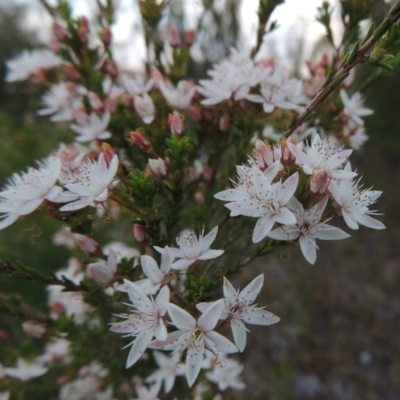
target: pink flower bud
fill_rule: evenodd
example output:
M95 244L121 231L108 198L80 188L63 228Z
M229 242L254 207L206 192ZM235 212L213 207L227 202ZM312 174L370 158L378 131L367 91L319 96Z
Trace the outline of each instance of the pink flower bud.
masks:
M289 139L284 139L280 141L282 152L282 156L281 161L283 165L293 165L295 162L295 157L291 152L287 144L289 142L295 144L296 144L296 140L293 138L287 138Z
M107 26L104 30L102 34L102 41L107 48L110 44L112 39L112 34L110 28Z
M176 48L180 47L181 41L179 32L176 26L172 26L169 30L168 35L169 42L172 48L176 49Z
M219 123L219 129L221 132L225 132L229 131L230 125L229 117L226 115L224 115L220 118Z
M29 337L40 338L44 337L45 334L47 329L46 325L35 321L29 320L31 321L24 322L22 325L24 331Z
M103 261L98 262L94 263L88 264L86 272L88 276L95 280L99 285L103 285L107 284L112 280L117 269L117 255L110 247L107 263Z
M65 70L67 74L72 81L76 82L80 81L80 75L76 69L74 67L70 65L66 65L65 68Z
M107 143L102 143L101 148L102 151L104 155L105 160L107 164L107 166L109 166L116 153L114 149Z
M262 171L266 170L274 161L274 158L273 153L271 147L264 142L259 139L258 138L255 145L255 149L253 151L253 155L259 167Z
M185 42L186 46L190 47L193 43L195 39L196 35L196 31L194 30L187 30L185 34Z
M84 253L92 257L98 257L101 253L101 248L99 244L93 239L88 236L80 234L74 234L74 239L76 246L80 248Z
M177 134L180 139L184 136L184 117L176 111L174 111L172 115L171 113L168 118L168 124L171 130L171 132Z
M54 33L56 36L60 41L64 41L70 38L70 36L66 28L60 22L56 21L54 21L53 24L53 29Z
M89 102L92 108L95 112L98 112L103 111L103 104L99 97L98 98L97 94L91 91L88 95Z
M156 159L158 160L153 159L149 159L149 165L152 173L156 176L160 178L166 178L168 175L167 167L164 160L160 158Z
M149 240L149 237L145 231L143 225L139 224L134 224L133 231L133 235L136 242L140 245L144 245L148 244Z
M100 68L100 69L102 73L110 75L112 77L117 77L118 75L118 69L117 65L114 61L107 58L103 61L103 62Z
M86 271L87 275L97 282L100 285L104 285L108 283L112 280L114 275L113 273L107 265L107 264L100 262L96 263L93 263L88 265Z
M319 169L321 170L316 170L312 176L310 182L309 187L311 194L316 195L321 195L325 193L329 184L330 180L330 177L328 173L325 169Z
M117 110L118 104L116 100L117 99L110 98L106 98L104 102L104 107L106 111L112 114L114 114Z
M151 142L147 139L138 131L132 131L130 134L130 141L131 143L136 145L139 149L147 153L152 151L152 146Z
M89 31L89 25L88 21L86 17L81 17L79 21L78 34L80 40L83 44L87 44L88 43Z

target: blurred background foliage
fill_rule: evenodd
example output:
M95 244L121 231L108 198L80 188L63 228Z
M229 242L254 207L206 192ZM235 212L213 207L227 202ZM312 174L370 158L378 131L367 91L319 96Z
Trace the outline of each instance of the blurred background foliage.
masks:
M351 232L352 237L345 241L321 243L321 256L314 266L308 264L296 248L290 248L283 253L271 255L247 267L241 280L242 287L259 273L264 272L266 283L259 300L259 304L268 304L269 309L281 317L281 322L271 328L253 327L248 346L241 359L245 363L244 378L247 388L239 398L286 400L284 399L400 400L400 267L400 214L398 210L400 197L400 140L399 135L400 73L384 78L366 88L366 106L374 109L376 113L365 121L370 139L363 150L352 156L352 163L364 177L366 184L384 192L378 203L379 210L384 213L382 219L388 228L384 231L361 230ZM23 170L55 149L60 141L70 141L72 137L66 126L54 124L34 113L39 108L40 90L31 83L4 84L5 61L17 55L23 49L37 47L39 43L34 33L26 30L22 23L26 9L1 6L0 14L0 184L4 185L7 178L14 172ZM49 245L53 233L62 225L39 216L31 216L0 232L0 261L5 257L47 270L56 270L66 265L68 251L63 248ZM225 20L217 21L217 30L212 37L200 38L204 44L215 41L214 53L208 55L203 67L226 55L230 46L236 41L239 28L237 16L239 1L229 0L230 7L224 15L212 14ZM4 274L0 274L0 293L23 292L28 303L33 302L43 309L46 307L44 285L10 278ZM7 339L0 339L0 361L3 345L12 344L27 347L29 353L34 345L40 347L39 341L25 341L19 322L12 317L0 314L0 328L15 333ZM375 70L370 67L361 66L356 72L361 86ZM382 4L373 9L377 19L382 14ZM200 76L204 76L205 67L196 72Z

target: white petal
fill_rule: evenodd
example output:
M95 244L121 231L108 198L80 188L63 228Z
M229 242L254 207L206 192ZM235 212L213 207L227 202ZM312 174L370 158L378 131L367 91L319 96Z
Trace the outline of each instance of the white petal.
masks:
M229 354L238 352L238 348L228 339L220 334L214 331L210 331L206 333L206 337L214 343L218 351L222 353Z
M139 360L143 354L151 340L153 335L150 335L146 333L145 333L136 337L136 338L132 346L127 359L126 364L126 368L129 368Z
M168 313L171 319L173 324L179 329L194 329L196 326L196 320L186 311L182 309L176 305L172 303L169 303L167 307Z
M257 243L264 239L269 233L271 230L274 224L274 220L272 218L268 217L263 217L259 218L254 229L252 238L253 242L253 243Z
M155 303L158 313L160 316L164 316L166 312L170 297L170 291L168 286L164 286L160 291L156 298Z
M265 326L273 324L279 322L280 318L273 314L261 308L255 306L247 307L246 312L243 316L242 320L249 324L256 325L261 325Z
M316 260L316 250L317 248L315 243L315 239L312 238L308 236L301 236L299 240L300 247L303 254L306 259L309 263L314 264Z
M242 300L247 301L247 304L251 304L253 303L260 292L262 288L264 281L264 276L265 275L261 274L251 281L240 293L238 297L239 302L240 301Z
M285 207L281 207L277 213L275 214L273 218L274 218L275 222L286 225L292 225L296 223L297 221L296 217L294 215L289 209Z
M147 255L142 255L140 259L143 272L151 281L155 283L159 283L163 281L164 279L164 275L160 270L155 260L151 257Z
M231 328L235 343L240 352L241 352L245 349L246 343L246 339L247 331L244 324L241 320L233 318L231 321Z
M200 328L204 331L209 331L213 329L217 323L221 315L223 307L224 307L224 299L220 299L212 304L199 318L197 323L199 327Z
M223 282L223 291L225 299L227 304L230 305L234 302L236 298L237 292L230 282L224 277Z
M161 317L160 319L159 317L159 321L157 325L154 330L154 336L155 336L157 340L163 341L167 339L167 337L168 333L164 322Z
M198 257L196 258L199 260L205 260L212 259L216 258L220 256L224 253L224 250L214 250L211 249L207 250Z
M348 213L346 210L342 209L342 215L344 219L344 220L348 226L350 228L354 230L358 230L359 228L358 222L355 219L352 213Z
M161 272L165 275L170 271L172 263L174 260L174 255L170 248L167 245L163 250L161 256L161 263L160 268Z
M2 219L0 219L0 230L4 229L11 225L12 224L18 219L19 215L15 214L9 214L8 216Z
M171 268L175 270L180 270L188 268L189 266L195 262L195 259L188 259L184 258L177 261L172 264Z
M366 214L357 214L353 216L357 221L359 223L367 227L374 229L385 229L386 227L383 223L378 220L375 219Z
M324 240L337 240L344 239L350 237L347 233L335 227L331 226L327 224L318 224L316 232L312 235L319 239Z
M293 196L297 188L299 179L299 175L296 171L296 173L290 176L282 185L282 190L281 194L280 203L282 206L288 203L289 201Z
M195 381L200 371L201 367L204 357L204 339L198 338L198 346L190 346L188 349L186 359L186 363L187 379L189 387L191 387Z
M294 225L289 225L284 228L281 227L274 230L270 232L267 236L275 240L288 241L297 239L300 235L300 232L297 231L297 227Z
M217 235L218 231L218 226L216 226L204 237L200 237L199 241L200 253L201 254L210 248L211 245L214 241Z

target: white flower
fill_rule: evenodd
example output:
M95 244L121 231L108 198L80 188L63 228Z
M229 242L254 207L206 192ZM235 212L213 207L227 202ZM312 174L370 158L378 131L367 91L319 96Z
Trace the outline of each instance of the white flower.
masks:
M361 125L365 122L359 117L371 115L375 112L371 109L363 107L363 100L361 94L356 91L350 99L346 92L342 89L340 92L340 96L344 105L343 113L356 123Z
M265 74L269 72L270 68L265 68L261 66L255 67L252 59L245 54L241 54L233 49L228 59L224 60L218 64L214 65L214 69L207 72L211 79L198 81L202 85L197 87L197 91L207 98L200 102L205 105L214 105L233 97L235 101L245 98L251 87L256 85L265 78Z
M131 78L126 75L122 77L122 83L130 95L135 96L141 95L148 92L152 89L154 83L154 79L151 79L146 81L144 76L142 75L136 75L135 78Z
M260 94L250 94L245 97L250 101L263 104L263 108L266 113L271 113L276 107L291 110L300 110L303 108L299 105L306 103L307 99L303 93L301 81L294 78L290 79L287 76L282 70L278 69L261 81Z
M268 236L276 240L299 240L301 250L304 256L309 263L314 264L316 260L318 247L316 244L316 239L325 240L340 240L351 236L337 228L320 221L323 212L327 204L328 197L325 198L309 209L305 210L300 202L294 198L291 201L291 207L296 216L297 222L294 224L284 225L270 232Z
M154 351L153 356L159 368L153 373L146 378L146 383L159 382L164 381L164 390L166 394L170 392L174 385L176 376L181 376L185 374L185 365L179 362L179 356L177 353L175 356L171 357L166 356L162 353Z
M107 200L109 194L108 190L113 180L118 168L119 162L117 155L114 156L108 167L103 153L101 153L97 161L88 160L80 165L79 170L64 179L65 186L68 190L62 193L53 201L61 203L70 202L70 203L61 207L59 211L72 211L81 209L87 206L95 206L97 202L102 202Z
M197 321L187 312L172 303L168 304L168 313L173 323L179 330L168 334L166 341L156 340L150 343L149 347L156 349L167 350L173 350L173 354L178 353L180 358L186 351L186 375L189 386L191 387L199 374L205 354L206 347L215 354L222 353L230 354L238 351L235 345L228 339L213 330L219 320L224 304L224 300L222 299L217 301L213 304L201 315Z
M123 258L125 258L129 260L133 258L139 258L140 254L138 250L134 248L128 246L124 243L120 242L112 242L103 247L103 252L105 255L109 255L110 250L112 249L116 255L117 256L117 260L118 264Z
M15 368L5 368L5 372L7 376L23 381L27 381L34 378L44 375L48 370L48 368L44 367L43 363L37 359L33 360L32 362L28 362L20 358L18 358Z
M174 257L174 255L167 245L162 251L161 256L161 263L159 268L156 262L153 258L147 255L142 255L140 259L142 268L144 274L147 278L136 281L135 284L142 288L143 291L147 294L155 294L158 290L168 274L171 268Z
M246 328L244 322L254 325L270 325L281 321L278 317L262 308L252 305L259 293L263 285L264 278L262 273L250 283L240 292L234 289L230 282L224 277L224 282L223 287L225 303L220 319L229 321L236 346L242 352L246 345ZM202 312L208 309L212 303L198 303L197 308Z
M279 182L272 184L269 179L265 174L275 163L262 173L258 167L253 166L252 170L252 174L250 178L252 191L247 192L244 190L238 191L233 189L214 194L215 198L231 202L225 205L231 212L231 216L241 215L259 218L254 229L252 239L254 243L259 242L265 238L271 230L275 223L286 224L291 224L296 222L296 218L286 206L286 205L292 197L298 185L298 173L293 174L284 182Z
M148 388L144 385L143 384L140 378L134 376L135 391L138 397L132 400L159 400L158 395L159 392L161 388L161 381L157 381L152 385Z
M68 291L67 292L63 291L64 286L58 285L51 285L46 287L48 294L48 302L52 310L51 317L55 319L62 313L64 313L71 318L78 324L82 324L86 319L88 313L91 309L89 305L83 301L82 295L80 292ZM56 272L56 276L60 279L64 276L78 286L84 277L79 261L74 258L70 258L68 267Z
M163 318L166 312L167 307L169 303L170 292L168 286L164 286L154 300L146 295L140 287L130 281L124 280L124 282L127 286L127 293L132 303L134 310L132 314L118 315L127 320L112 324L111 331L118 333L126 334L126 336L134 336L136 339L127 346L132 346L126 362L126 368L128 368L138 361L155 335L158 340L165 340L167 337L167 332Z
M61 193L62 188L54 186L61 170L61 161L56 157L52 156L38 163L40 169L29 168L27 172L19 175L15 173L11 178L5 188L0 193L0 213L7 214L0 217L5 219L0 223L0 229L7 227L16 220L19 216L29 214L39 207L42 202L46 199L52 201Z
M100 285L105 285L109 283L114 277L114 275L117 269L117 257L112 248L110 248L108 256L107 262L102 261L94 263L87 264L87 275L93 279Z
M371 217L370 214L375 215L376 211L371 211L368 207L376 202L379 197L381 196L382 192L369 189L364 189L359 184L359 180L357 181L344 179L342 180L332 180L328 188L339 209L340 207L340 212L349 228L357 230L360 224L373 229L385 229L385 225L381 222ZM345 169L352 170L350 165L348 162Z
M80 125L74 124L70 126L71 129L80 135L75 139L79 142L87 142L92 141L98 139L107 139L111 137L111 133L107 131L110 119L110 114L107 112L101 117L94 113L91 113L89 120L84 123Z
M177 85L176 88L169 82L162 81L160 84L160 89L164 96L167 101L170 105L179 109L184 109L188 108L195 93L196 89L190 81L180 80Z
M218 357L211 373L207 371L206 376L208 380L218 385L218 390L224 391L230 387L237 390L243 390L245 387L244 383L240 381L239 376L243 372L243 367L240 363L235 360L224 358L218 363Z
M204 228L199 234L199 238L197 239L195 232L191 230L183 231L176 239L179 248L171 248L170 250L175 257L180 259L172 264L172 269L180 270L187 268L197 260L207 260L216 258L223 254L225 250L212 250L210 247L216 238L218 231L218 226L216 226L204 237ZM154 245L154 249L160 253L162 253L163 249Z
M341 150L336 147L337 146L325 138L323 141L317 133L313 139L310 147L303 149L302 144L298 145L288 142L288 146L290 150L296 158L296 164L302 166L304 172L308 175L313 175L315 172L323 169L326 170L330 178L350 178L355 177L356 173L339 169L347 160L353 150Z
M75 85L68 83L62 82L52 86L49 92L44 94L42 100L45 108L38 110L36 114L44 116L54 114L49 120L56 122L63 121L70 121L74 119L74 110L82 105L80 98L76 97L77 91Z
M142 119L144 123L149 124L154 120L155 108L152 100L150 96L146 93L145 93L140 96L135 96L134 99L134 107L136 111Z
M43 70L51 69L60 65L63 64L63 60L48 49L37 49L30 51L25 50L17 57L11 60L6 61L6 63L8 70L5 80L8 82L12 82L26 80L32 75L36 74Z

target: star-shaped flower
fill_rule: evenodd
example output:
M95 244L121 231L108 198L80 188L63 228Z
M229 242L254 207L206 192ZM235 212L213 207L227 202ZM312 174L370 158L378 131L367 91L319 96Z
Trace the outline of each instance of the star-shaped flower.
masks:
M198 238L197 238L194 231L190 230L184 231L177 237L176 241L179 247L170 249L174 257L181 259L172 264L172 269L179 270L187 268L197 260L207 260L216 258L223 254L225 250L214 250L210 248L216 237L218 232L218 226L216 226L204 237L204 228L200 233ZM162 253L163 249L154 245L154 249L160 253Z
M292 209L296 216L297 221L295 224L285 225L274 230L267 235L276 240L298 240L303 254L307 261L314 265L316 260L318 247L316 244L316 239L325 240L337 240L344 239L351 236L343 231L324 222L320 222L322 214L327 204L328 197L326 197L308 210L304 210L303 206L297 199L293 198L291 202Z
M206 347L216 355L220 352L227 354L234 353L238 351L237 347L229 340L220 334L214 331L214 329L220 317L224 304L224 300L222 299L217 301L202 314L197 321L189 313L172 303L168 304L168 313L173 323L178 329L177 331L170 333L165 341L157 340L150 343L149 347L154 349L169 350L173 350L173 354L178 353L180 357L186 354L186 375L189 386L191 387L199 374L205 354Z
M39 169L29 168L27 172L20 174L14 174L7 185L0 193L0 213L6 214L0 217L4 220L0 224L0 230L12 224L19 216L29 214L39 207L42 202L46 199L52 201L61 193L62 189L60 187L54 186L61 171L61 161L56 157L50 157L38 163Z
M43 363L37 360L38 359L34 360L30 363L21 358L17 359L16 368L5 368L5 372L7 376L23 381L27 381L34 378L41 376L47 372L48 368L44 367Z
M347 225L352 229L358 229L360 224L373 229L385 229L385 225L381 222L371 217L370 215L376 215L375 211L369 210L369 206L375 203L382 193L382 192L369 189L364 189L359 184L359 180L357 181L346 179L339 180L332 180L328 188ZM352 170L350 165L348 162L345 169Z
M160 291L156 298L149 297L144 293L142 289L132 282L125 280L123 281L127 286L127 293L132 303L133 313L120 315L119 316L126 319L125 321L112 324L111 331L135 337L134 341L127 345L131 347L126 363L126 367L128 368L137 362L147 348L153 337L161 341L167 339L167 332L163 318L166 312L169 302L170 292L168 286L164 286Z
M365 122L359 117L371 115L375 112L371 109L363 107L363 99L360 93L356 92L350 98L345 91L341 89L340 96L344 105L343 113L356 123L361 125Z
M109 188L118 169L119 161L116 154L108 165L102 152L96 162L91 160L82 163L76 172L71 174L68 178L64 178L65 186L68 190L64 192L53 201L61 203L70 202L59 209L62 211L72 211L81 209L87 206L95 206L97 202L102 202L108 199L109 192Z
M162 352L154 351L153 356L159 368L145 379L146 383L159 382L164 381L164 390L166 394L170 392L174 385L176 376L181 376L185 374L185 365L179 362L179 355L177 354L172 357L165 356Z
M107 139L111 137L111 133L106 130L108 126L110 121L110 115L107 111L101 117L94 113L90 115L89 119L80 125L73 124L69 127L73 130L80 135L75 139L79 142L87 142L92 141L98 139Z
M240 292L234 289L231 283L224 277L223 292L224 290L224 307L220 317L221 320L225 320L230 322L231 328L236 346L242 352L246 345L246 334L247 330L245 326L245 322L254 325L270 325L281 321L278 317L262 308L252 305L259 293L263 285L264 279L263 273L257 277ZM200 303L196 306L201 312L205 312L213 303Z
M319 135L316 135L312 141L311 146L303 148L302 143L298 145L288 142L288 146L290 150L296 158L296 164L302 166L303 170L307 175L311 175L320 170L326 170L330 178L351 178L357 175L356 173L344 170L340 168L347 160L353 150L339 150L336 145L326 139L322 140Z
M276 163L273 163L263 174L258 167L253 166L250 180L253 186L252 191L246 196L243 189L235 201L230 200L235 198L236 192L231 191L231 195L221 192L216 194L215 197L231 202L225 205L231 212L231 216L235 216L240 215L259 218L254 229L252 239L254 243L259 242L265 238L271 230L275 223L286 224L293 224L296 220L293 214L286 206L294 194L298 184L298 173L296 172L283 182L272 183L264 174Z

